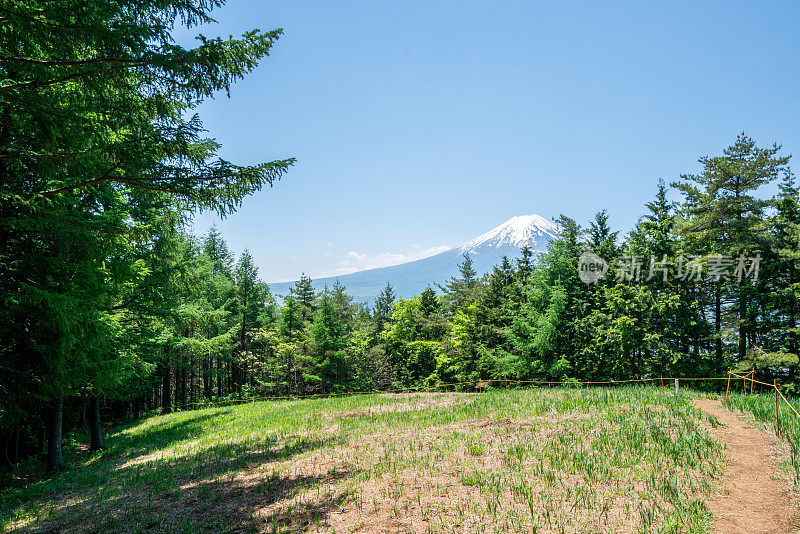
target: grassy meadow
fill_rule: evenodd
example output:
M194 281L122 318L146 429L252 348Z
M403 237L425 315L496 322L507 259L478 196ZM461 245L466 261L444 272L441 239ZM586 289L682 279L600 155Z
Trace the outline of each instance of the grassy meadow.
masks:
M709 436L708 428L719 423L691 405L693 394L652 387L613 388L572 388L490 391L482 394L428 393L394 395L374 394L339 398L251 403L156 416L113 431L106 450L90 455L76 450L68 472L0 492L0 528L13 532L382 532L483 532L506 531L545 532L707 532L711 521L703 500L716 491L723 464L723 446Z

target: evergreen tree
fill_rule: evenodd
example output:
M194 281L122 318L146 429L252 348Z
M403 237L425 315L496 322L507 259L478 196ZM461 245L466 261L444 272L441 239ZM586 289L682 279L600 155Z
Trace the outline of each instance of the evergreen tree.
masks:
M443 285L437 284L442 293L442 299L446 310L451 313L466 306L475 296L478 284L477 273L473 267L473 263L468 253L464 253L464 260L458 265L459 273L459 277L451 277L449 281Z
M517 260L517 271L522 282L524 283L528 281L533 269L533 263L532 259L533 253L527 244L520 249L520 256ZM508 263L508 258L503 256L501 268L504 270L509 270L510 266Z
M227 244L219 232L216 226L212 226L203 240L203 252L211 261L213 270L213 274L231 277L233 273L233 255L228 248Z
M606 209L596 213L594 219L586 233L589 246L593 252L607 261L612 262L616 257L618 250L616 242L619 232L617 231L612 231L608 223L609 216Z
M280 333L284 340L290 341L294 341L302 335L304 325L302 315L302 307L300 303L292 297L288 297L284 300L284 304L281 309L280 318Z
M325 290L320 297L311 332L313 350L317 360L321 375L323 388L326 392L337 391L344 387L347 379L346 353L347 339L346 324L341 320L341 316L337 311L336 303L333 296Z
M336 280L330 292L330 294L339 322L345 326L345 331L349 334L353 328L354 318L358 308L353 302L353 297L347 294L345 286Z
M800 348L798 326L797 327L798 299L800 292L800 225L800 197L792 175L787 174L783 179L780 187L780 191L776 199L776 211L772 224L772 247L776 253L779 272L775 274L774 285L778 302L785 311L785 324L778 326L785 328L785 347L789 353L797 355ZM766 273L765 279L769 279L771 273Z
M160 232L164 221L178 219L189 209L210 209L224 215L234 210L247 195L278 179L290 167L292 159L242 167L216 157L218 143L202 137L202 123L189 112L203 100L247 74L269 50L281 32L249 32L240 39L205 39L193 50L175 44L171 32L176 22L190 26L211 21L209 10L217 4L170 1L153 3L76 4L68 9L56 2L19 3L4 12L0 50L0 75L4 81L0 94L0 217L4 222L0 261L5 320L0 335L6 356L24 363L15 376L34 400L50 405L48 469L58 469L64 464L60 452L64 399L77 394L87 383L86 369L103 367L102 376L114 375L113 367L129 368L129 352L120 348L120 299L127 286L146 275L146 265L133 259L132 245ZM16 409L29 401L9 397L0 411L32 416Z
M376 333L379 333L383 330L384 326L390 319L392 311L392 307L396 299L393 287L390 282L388 282L376 299L373 315L375 325Z
M235 279L236 295L234 313L237 318L238 342L238 361L234 361L231 371L231 380L238 391L247 383L249 376L246 355L250 348L253 331L260 326L260 320L265 312L271 296L267 285L258 279L258 270L249 251L245 249L238 261L235 270Z
M301 316L304 321L311 321L315 313L316 309L317 295L313 287L312 280L303 273L300 278L290 290L290 295L301 305Z
M775 180L789 174L788 163L790 156L778 156L781 148L778 144L768 148L759 148L754 140L741 133L734 144L724 150L722 156L704 157L699 160L704 170L700 175L685 174L675 185L684 196L683 208L687 220L683 230L695 241L712 247L711 253L735 257L755 254L765 240L764 231L761 221L770 201L756 196L757 191ZM748 329L748 302L751 290L744 281L734 284L721 277L715 285L715 319L717 334L716 355L719 361L722 357L721 325L722 321L722 297L724 292L730 292L737 302L737 320L739 339L737 354L739 360L746 358Z
M287 385L288 394L294 394L302 392L308 383L315 384L319 382L319 377L316 372L314 359L307 355L305 339L306 335L306 324L302 317L302 305L292 297L287 297L282 308L280 309L279 332L281 342L276 349L276 357L285 373L283 380Z

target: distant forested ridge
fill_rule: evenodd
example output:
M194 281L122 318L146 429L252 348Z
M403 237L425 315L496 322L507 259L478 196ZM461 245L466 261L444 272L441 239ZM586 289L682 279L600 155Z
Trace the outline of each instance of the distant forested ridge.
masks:
M115 421L232 399L338 393L405 388L452 387L471 391L479 380L610 380L659 376L720 376L730 367L755 368L759 379L778 379L795 392L798 366L798 273L800 269L800 205L795 181L779 146L764 148L742 133L721 155L700 158L700 174L679 176L670 187L660 181L638 224L627 236L618 236L604 210L585 226L563 215L556 222L561 230L539 257L524 248L515 260L504 259L488 274L479 277L467 255L455 276L410 298L397 298L390 282L372 304L354 303L345 287L336 283L320 292L303 276L279 305L246 250L236 259L216 229L199 238L186 232L186 223L196 209L230 215L247 195L279 179L294 161L290 158L245 167L217 158L218 144L205 136L192 108L251 71L282 33L252 31L237 39L202 39L195 49L180 48L169 38L173 25L203 23L221 2L84 2L65 10L58 2L20 1L0 7L0 200L0 288L0 462L11 470L22 458L43 455L49 470L63 467L62 432L84 428L92 449L103 448L101 417ZM609 261L609 273L593 284L582 282L577 265L584 251ZM653 275L653 262L678 264L681 257L700 267L701 276ZM760 258L758 276L735 276L738 257ZM641 258L641 276L623 276L619 257ZM727 276L710 276L724 257ZM777 185L777 195L763 196L769 184Z

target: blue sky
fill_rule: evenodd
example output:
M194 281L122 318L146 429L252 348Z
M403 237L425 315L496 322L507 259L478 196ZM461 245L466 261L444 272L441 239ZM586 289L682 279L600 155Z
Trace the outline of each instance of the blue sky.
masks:
M198 31L209 36L239 34L247 30L283 28L285 33L258 69L226 95L202 104L199 112L212 136L223 144L222 157L242 164L293 156L299 161L280 183L247 199L240 210L223 221L201 213L193 223L198 234L215 222L235 252L250 248L266 281L294 280L302 272L318 277L409 260L467 241L515 215L537 213L549 219L563 213L585 224L598 209L608 209L615 227L628 231L653 195L659 176L669 181L697 169L697 157L721 152L743 130L762 144L783 143L785 153L796 152L800 142L799 66L800 34L796 29L800 4L789 2L605 2L545 3L523 2L351 2L234 0L214 14L219 24L176 33L184 44Z

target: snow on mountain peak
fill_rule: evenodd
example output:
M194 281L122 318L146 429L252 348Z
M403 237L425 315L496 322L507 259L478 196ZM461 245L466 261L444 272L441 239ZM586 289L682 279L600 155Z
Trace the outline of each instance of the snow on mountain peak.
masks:
M556 224L536 214L516 216L486 233L475 238L458 247L460 252L472 252L481 247L490 247L495 248L503 246L511 246L519 248L526 245L536 248L536 244L543 245L551 239L557 237L560 229Z

